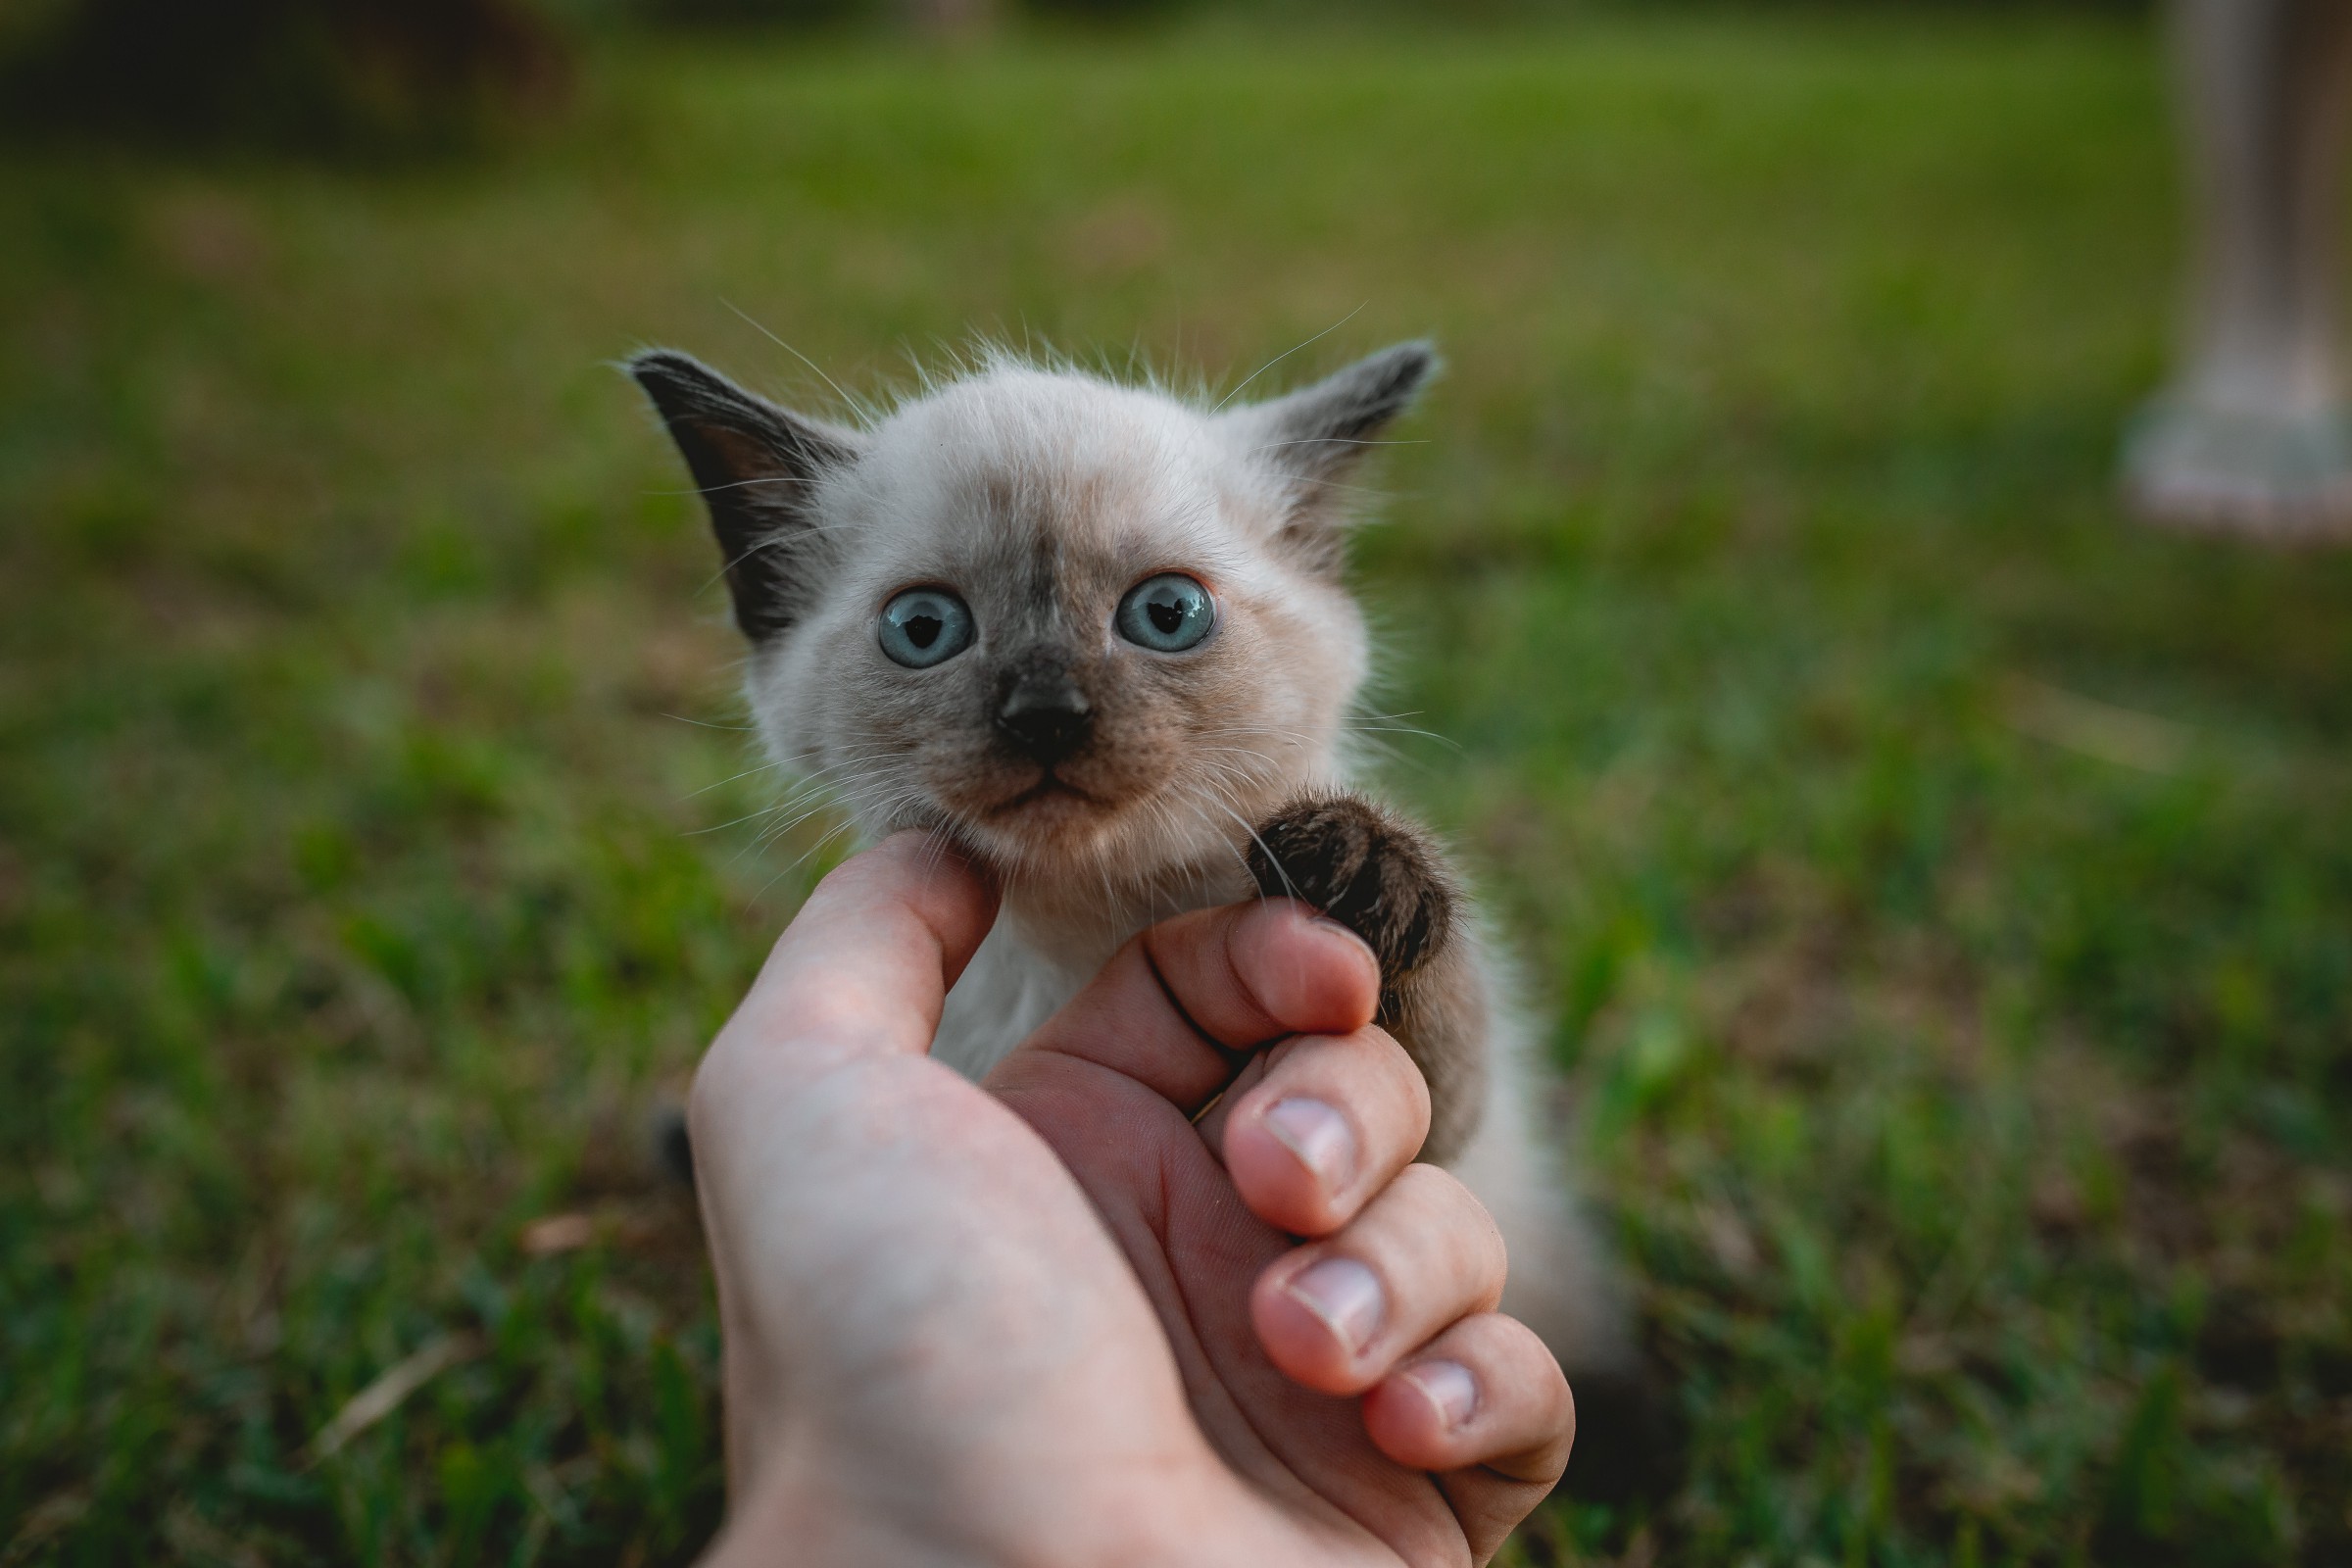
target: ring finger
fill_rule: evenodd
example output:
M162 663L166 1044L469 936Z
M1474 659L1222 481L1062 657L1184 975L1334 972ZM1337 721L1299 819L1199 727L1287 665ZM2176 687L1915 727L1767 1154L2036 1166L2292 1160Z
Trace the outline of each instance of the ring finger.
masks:
M1457 1179L1433 1165L1407 1165L1348 1225L1327 1239L1287 1252L1261 1274L1250 1296L1253 1324L1271 1361L1293 1380L1322 1393L1357 1395L1377 1383L1397 1363L1463 1316L1492 1311L1500 1298L1507 1264L1500 1234L1481 1203Z

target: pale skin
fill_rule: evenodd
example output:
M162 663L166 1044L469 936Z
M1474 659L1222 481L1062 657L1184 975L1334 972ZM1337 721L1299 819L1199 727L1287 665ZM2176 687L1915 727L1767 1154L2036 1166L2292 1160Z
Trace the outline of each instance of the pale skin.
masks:
M1495 1311L1506 1264L1493 1222L1451 1175L1410 1161L1428 1126L1428 1096L1402 1049L1373 1025L1378 968L1354 935L1284 900L1197 912L1148 930L979 1086L926 1055L946 992L995 917L995 891L971 866L906 834L844 863L812 895L697 1072L689 1116L719 1296L731 1521L705 1560L713 1564L1482 1564L1562 1473L1574 1435L1573 1401L1558 1366L1530 1330Z

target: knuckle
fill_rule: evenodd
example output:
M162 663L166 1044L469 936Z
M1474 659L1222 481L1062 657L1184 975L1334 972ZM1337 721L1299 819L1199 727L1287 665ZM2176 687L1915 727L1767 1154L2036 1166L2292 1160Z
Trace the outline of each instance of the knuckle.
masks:
M1404 1045L1386 1029L1373 1025L1367 1027L1366 1033L1372 1040L1388 1078L1403 1096L1405 1106L1425 1132L1431 1112L1431 1092L1425 1075Z
M1431 1239L1459 1276L1474 1287L1478 1298L1490 1305L1498 1297L1508 1265L1503 1236L1484 1204L1458 1177L1434 1165L1418 1162L1406 1168L1405 1200L1411 1211L1406 1221Z
M1466 1207L1478 1207L1478 1201L1460 1178L1439 1166L1416 1161L1399 1173L1392 1190L1401 1205L1409 1207L1419 1217L1449 1218Z

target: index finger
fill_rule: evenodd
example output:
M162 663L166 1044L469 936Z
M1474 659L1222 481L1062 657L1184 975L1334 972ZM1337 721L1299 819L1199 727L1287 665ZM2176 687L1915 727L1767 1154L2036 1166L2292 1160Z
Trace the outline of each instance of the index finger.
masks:
M1149 928L1122 948L1092 983L1034 1034L1006 1063L1015 1069L1024 1054L1046 1053L1089 1060L1142 1083L1190 1114L1228 1085L1244 1053L1294 1034L1348 1034L1370 1023L1378 1004L1378 961L1357 935L1291 900L1264 900L1189 913Z

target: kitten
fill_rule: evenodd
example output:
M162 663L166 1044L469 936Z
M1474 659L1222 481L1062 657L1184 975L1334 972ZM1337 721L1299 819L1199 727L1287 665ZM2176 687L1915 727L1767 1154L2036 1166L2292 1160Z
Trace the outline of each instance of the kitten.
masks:
M1531 1118L1546 1096L1523 1014L1443 852L1428 832L1355 792L1349 710L1367 674L1370 638L1341 574L1352 491L1341 482L1438 367L1428 345L1407 342L1275 400L1221 412L1083 374L996 359L855 430L768 404L681 353L652 350L628 365L679 447L708 505L748 658L749 708L772 757L838 792L868 838L907 826L943 826L1003 878L1001 919L950 997L933 1054L977 1079L1071 996L1138 930L1174 913L1261 893L1301 897L1364 935L1383 964L1381 1017L1427 1076L1434 1117L1422 1157L1451 1167L1489 1205L1510 1248L1505 1307L1540 1332L1588 1396L1592 1384L1634 1380L1637 1364L1603 1264Z

